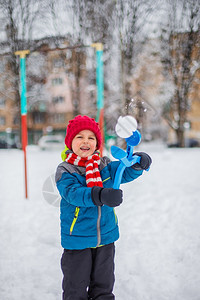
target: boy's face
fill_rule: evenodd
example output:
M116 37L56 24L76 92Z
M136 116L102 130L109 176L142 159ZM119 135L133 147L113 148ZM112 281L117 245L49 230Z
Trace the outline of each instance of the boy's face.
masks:
M95 135L92 131L88 130L82 130L76 135L72 141L72 151L76 154L81 157L86 157L92 155L96 149L97 144L97 140Z

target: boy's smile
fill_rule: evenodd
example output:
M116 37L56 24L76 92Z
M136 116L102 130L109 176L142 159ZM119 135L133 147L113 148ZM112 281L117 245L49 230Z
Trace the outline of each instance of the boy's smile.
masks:
M82 130L76 135L72 141L72 151L76 154L81 157L86 157L92 155L96 149L97 144L97 140L95 135L92 131L88 130Z

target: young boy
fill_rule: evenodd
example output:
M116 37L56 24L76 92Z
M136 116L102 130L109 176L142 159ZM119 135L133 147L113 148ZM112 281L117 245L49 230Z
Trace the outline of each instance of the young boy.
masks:
M123 197L122 190L113 189L114 178L119 162L111 162L108 157L100 158L97 150L101 147L101 135L99 125L94 119L84 116L79 115L69 122L67 129L65 141L67 148L65 155L64 162L59 165L56 172L56 179L57 187L62 198L61 203L61 243L64 250L61 260L61 266L63 273L63 300L84 300L89 299L107 300L116 299L113 293L114 279L114 260L115 248L114 243L119 237L118 223L114 208L122 203ZM148 169L151 163L151 159L149 155L141 152L136 154L141 157L140 164L126 168L122 179L122 183L130 182L142 174L144 169Z

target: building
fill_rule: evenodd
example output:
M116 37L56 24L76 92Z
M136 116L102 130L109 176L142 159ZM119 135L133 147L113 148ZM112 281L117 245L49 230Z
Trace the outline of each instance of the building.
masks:
M133 110L137 119L142 126L141 130L144 137L158 138L160 137L170 144L176 144L177 138L175 131L170 128L168 121L164 116L164 110L167 109L169 114L175 114L173 108L170 104L170 100L174 98L174 86L172 81L166 80L163 64L161 60L161 54L160 43L158 39L152 39L148 41L139 55L138 60L138 64L134 70L134 75L132 80ZM198 69L195 73L195 77L188 96L190 105L187 109L187 119L184 125L185 129L185 144L188 145L188 140L197 140L200 146L200 87L199 83L200 79L200 72ZM196 52L194 48L194 55L198 55ZM134 100L140 104L137 106Z
M55 44L54 40L50 38L40 40L34 42L34 49L26 59L27 102L27 123L29 144L36 144L41 136L47 134L60 134L65 135L67 123L75 114L84 112L87 108L89 99L86 66L86 54L81 49L70 47L68 42L63 38ZM16 82L16 78L10 64L10 56L8 50L8 45L5 44L1 46L0 65L0 140L8 140L12 139L15 143L19 143L20 139L20 108L16 101L17 95Z

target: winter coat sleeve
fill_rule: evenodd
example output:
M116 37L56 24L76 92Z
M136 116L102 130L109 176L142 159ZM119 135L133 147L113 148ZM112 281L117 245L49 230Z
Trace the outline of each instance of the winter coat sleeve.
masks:
M78 179L75 175L65 172L64 172L61 177L57 182L57 188L63 200L64 200L69 204L80 207L93 207L95 206L92 200L91 195L91 188L89 188L83 185Z
M124 183L130 182L136 179L143 174L143 170L136 170L131 167L126 167L123 174L121 183L123 184ZM115 175L118 167L120 163L119 161L113 161L108 164L108 167L110 172L111 178L114 184Z

